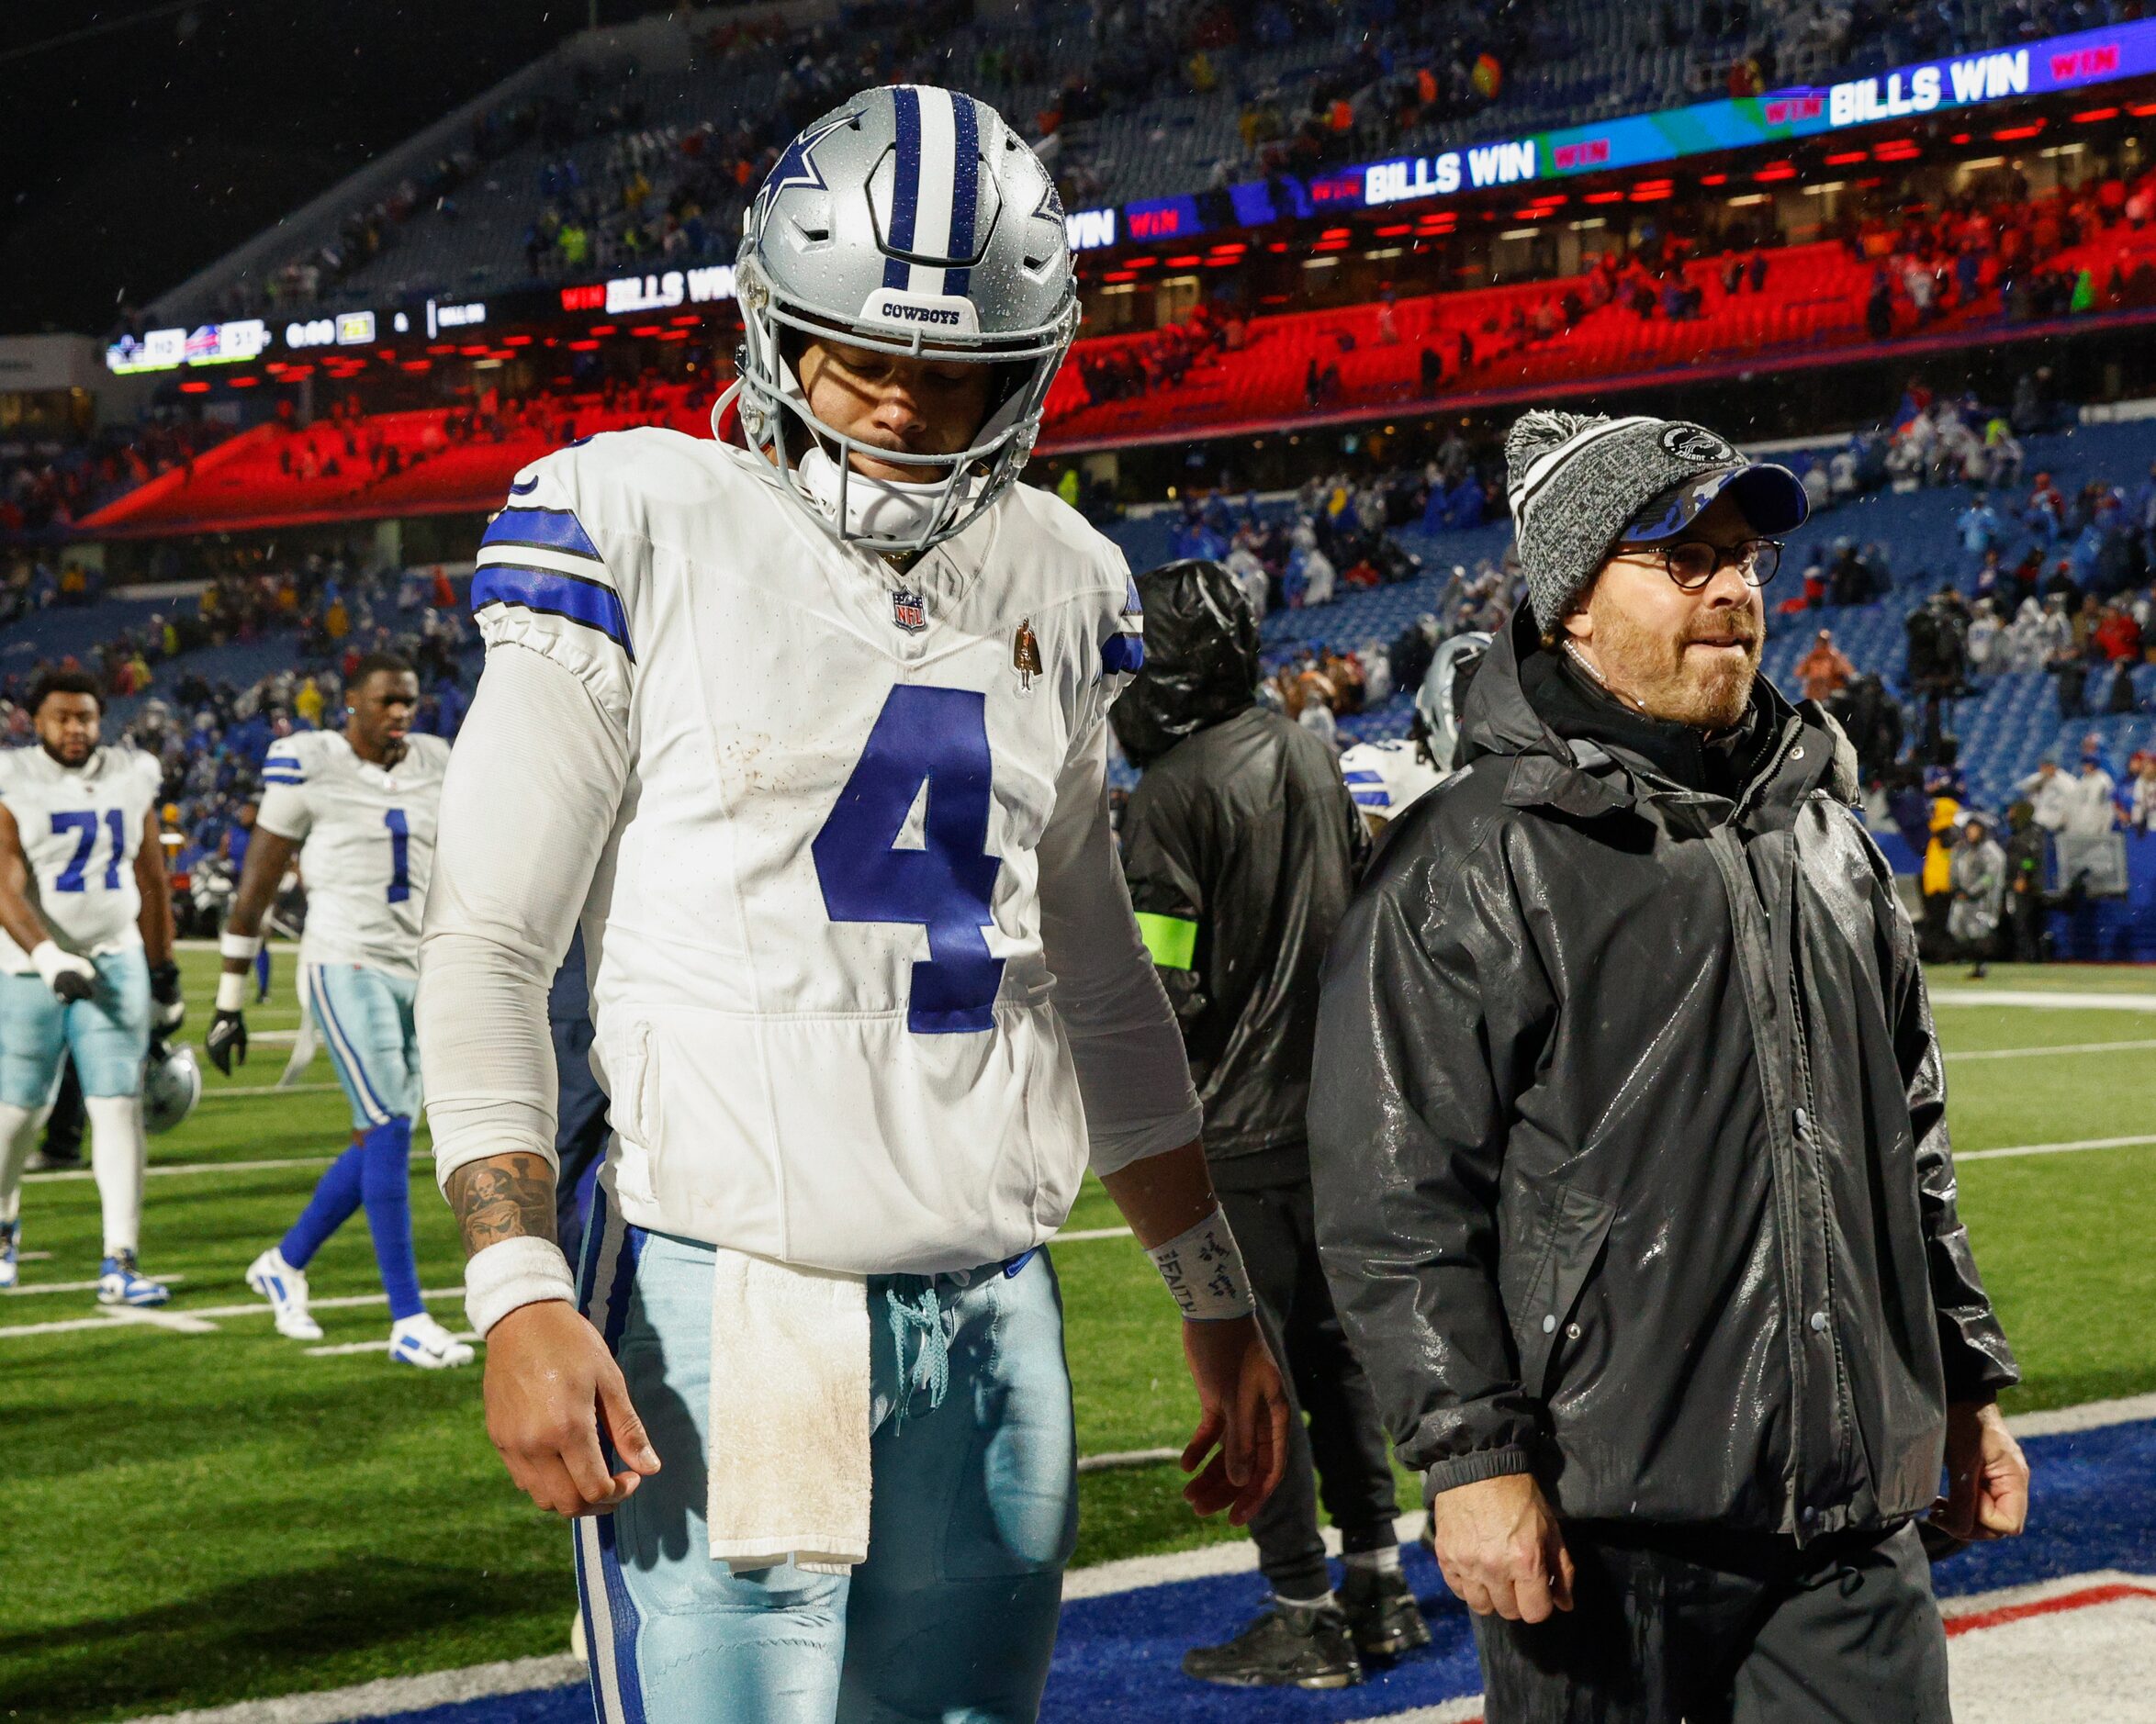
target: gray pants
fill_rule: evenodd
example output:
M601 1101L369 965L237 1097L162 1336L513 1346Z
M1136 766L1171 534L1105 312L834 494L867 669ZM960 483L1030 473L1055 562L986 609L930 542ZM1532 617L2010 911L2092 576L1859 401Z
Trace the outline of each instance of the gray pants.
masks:
M1950 1724L1946 1639L1916 1528L1832 1537L1800 1550L1791 1539L1572 1522L1564 1530L1577 1570L1576 1609L1532 1626L1491 1617L1475 1618L1489 1724Z

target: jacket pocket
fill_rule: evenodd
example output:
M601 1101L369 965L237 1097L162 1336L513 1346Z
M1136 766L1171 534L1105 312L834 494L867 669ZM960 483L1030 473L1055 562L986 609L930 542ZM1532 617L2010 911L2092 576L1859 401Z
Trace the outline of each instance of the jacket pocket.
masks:
M1514 1323L1520 1353L1522 1386L1531 1396L1546 1400L1547 1378L1563 1330L1600 1257L1616 1210L1613 1203L1571 1186L1561 1191L1554 1204L1547 1247L1541 1255L1538 1270Z

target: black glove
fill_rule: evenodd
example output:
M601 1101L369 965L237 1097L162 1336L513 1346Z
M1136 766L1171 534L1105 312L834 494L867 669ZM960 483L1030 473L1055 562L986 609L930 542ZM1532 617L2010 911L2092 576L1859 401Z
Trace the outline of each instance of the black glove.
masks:
M235 1055L241 1065L246 1061L248 1039L244 1015L239 1011L216 1011L205 1036L205 1048L211 1061L223 1075L230 1075Z
M154 1007L152 1015L153 1028L166 1038L179 1027L185 1017L185 1008L182 993L180 971L176 962L169 960L151 969L151 991Z
M71 968L59 970L51 980L53 991L62 1002L70 1003L91 1000L95 992L95 976Z

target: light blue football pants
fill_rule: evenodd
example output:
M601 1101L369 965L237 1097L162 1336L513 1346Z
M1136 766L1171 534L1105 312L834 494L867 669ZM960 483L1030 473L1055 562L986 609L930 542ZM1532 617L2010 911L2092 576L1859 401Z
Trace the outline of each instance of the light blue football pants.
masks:
M1008 1275L1002 1265L937 1277L871 1277L869 1286L872 1357L871 1525L869 1558L848 1577L809 1573L790 1565L734 1573L709 1555L706 1511L712 1248L623 1225L604 1180L596 1192L583 1265L583 1306L622 1364L630 1394L664 1465L615 1513L578 1522L575 1549L600 1724L821 1724L933 1719L951 1724L1000 1724L1036 1717L1054 1641L1062 1578L1076 1531L1075 1439L1058 1284L1045 1251L1030 1254ZM948 1356L948 1377L936 1394L939 1353Z
M331 1056L332 1067L350 1103L353 1130L365 1133L398 1117L417 1120L421 1103L414 1004L418 980L352 963L307 964L300 974L303 995Z
M0 1103L35 1112L51 1103L60 1078L63 1055L72 1052L85 1097L139 1096L150 1036L151 1003L149 972L144 950L138 947L93 958L97 973L95 992L88 1000L64 1003L38 973L0 975Z

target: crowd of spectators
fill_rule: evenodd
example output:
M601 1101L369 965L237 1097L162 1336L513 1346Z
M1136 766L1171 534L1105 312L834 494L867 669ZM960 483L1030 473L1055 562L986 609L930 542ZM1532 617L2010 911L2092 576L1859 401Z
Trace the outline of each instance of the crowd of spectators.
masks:
M2156 215L2156 169L2130 177L2112 170L2037 197L2019 171L2003 166L1974 185L1933 206L1915 203L1892 215L1844 216L1833 228L1853 259L1873 265L1864 320L1873 340L1928 328L1954 312L1997 315L2016 322L2156 305L2156 247L2143 238ZM2113 241L2105 253L2091 251L2093 241Z
M191 472L196 457L235 430L231 424L176 417L151 417L132 424L104 427L80 442L29 447L0 457L0 539L62 532L118 493L174 468Z
M126 737L163 762L163 825L182 840L173 856L175 900L185 924L210 929L232 886L228 831L251 820L264 756L272 742L297 730L333 727L342 721L342 690L363 654L394 652L416 666L422 690L417 729L453 737L467 708L476 639L455 587L440 569L368 570L348 554L311 554L293 566L274 570L256 560L239 559L208 582L194 603L154 614L89 654L11 668L0 677L0 745L28 745L34 737L25 699L39 673L53 666L93 671L111 702L147 694L125 726ZM243 688L207 677L187 656L201 646L269 640L282 632L292 639L292 663Z
M745 211L789 138L860 88L885 84L948 80L947 38L971 7L949 0L883 9L847 28L825 24L791 28L781 19L723 20L700 32L698 50L712 65L726 65L728 95L754 88L757 99L739 103L728 122L647 125L643 70L632 61L618 70L608 103L584 102L576 130L545 154L538 168L539 207L523 233L522 251L532 275L599 274L661 262L669 266L732 260ZM570 144L595 138L605 140L596 163L588 171Z

